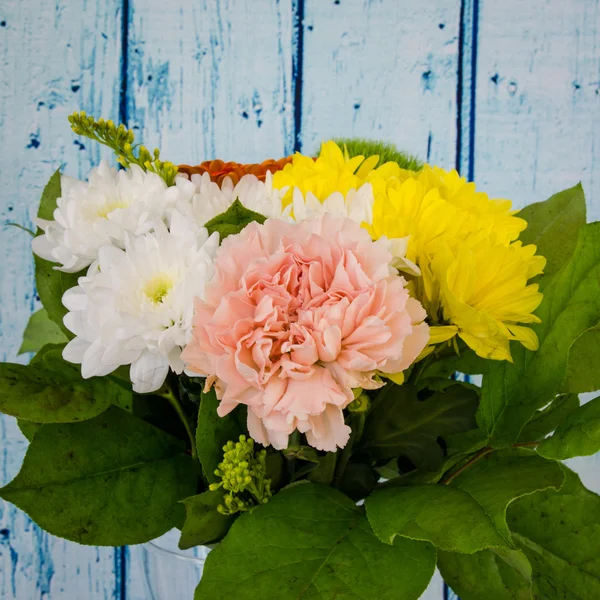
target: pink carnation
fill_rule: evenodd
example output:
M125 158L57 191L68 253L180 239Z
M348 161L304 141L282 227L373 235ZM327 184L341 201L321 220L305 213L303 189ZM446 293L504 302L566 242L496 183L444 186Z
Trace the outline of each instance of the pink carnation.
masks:
M333 451L347 443L351 429L344 423L343 409L353 400L352 388L374 389L383 385L373 378L376 372L395 373L405 370L427 344L430 332L424 321L426 314L419 302L409 296L405 281L389 264L392 258L384 239L373 242L367 232L351 220L325 214L316 218L291 224L269 218L263 225L251 223L238 235L228 237L219 248L215 264L216 274L206 288L204 301L197 299L192 340L182 355L192 370L209 377L209 384L214 381L220 402L218 413L223 417L241 403L248 406L248 432L259 443L281 449L287 448L289 435L295 430L305 433L309 444L320 450Z

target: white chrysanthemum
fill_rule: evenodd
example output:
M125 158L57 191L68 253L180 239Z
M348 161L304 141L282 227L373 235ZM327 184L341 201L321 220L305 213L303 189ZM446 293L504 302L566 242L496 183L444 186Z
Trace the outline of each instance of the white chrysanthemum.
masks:
M247 208L268 217L279 218L288 221L301 220L314 217L320 214L327 213L350 218L359 224L372 222L373 192L370 184L365 184L357 190L350 190L345 196L338 192L332 194L322 203L310 191L305 195L297 188L293 190L292 203L284 207L283 200L288 188L272 188L272 174L268 172L263 183L253 175L244 175L234 187L231 179L225 178L221 187L211 180L208 173L192 175L191 181L196 185L196 193L192 200L193 213L198 223L203 225L216 216L226 211L237 198Z
M171 213L175 207L190 201L196 188L186 179L178 176L175 186L168 187L162 178L156 174L146 172L134 164L127 170L116 171L105 161L91 171L88 183L65 176L61 176L61 195L58 199L53 221L38 219L37 224L46 233L33 239L33 251L42 258L60 264L57 269L67 272L75 273L88 266L97 259L99 249L108 244L123 248L125 234L141 235L150 231L159 223L168 222Z
M334 192L322 202L311 192L307 192L305 196L299 188L294 188L292 199L293 214L296 220L302 220L308 218L313 218L323 213L327 213L342 217L347 217L359 224L366 223L371 224L373 217L372 211L374 200L373 190L369 183L363 185L357 190L351 189L345 196L339 192Z
M265 182L260 181L256 176L248 174L242 177L238 183L234 186L230 178L226 177L223 181L222 187L212 181L208 173L192 175L191 182L195 185L196 193L193 197L191 204L194 217L199 224L203 225L229 208L237 198L247 208L267 217L282 218L288 218L291 206L284 210L282 206L282 199L287 188L281 190L272 188L272 176L270 172L266 174Z
M130 375L134 390L141 393L155 391L161 387L170 368L180 374L184 366L179 355L190 337L195 298L202 298L205 284L213 274L213 258L219 242L218 234L208 235L207 229L198 227L193 221L176 212L172 215L170 232L163 224L158 224L153 232L138 237L125 233L124 250L111 246L100 248L98 261L91 266L87 275L79 279L78 286L67 291L63 297L63 303L70 311L64 318L65 326L77 336L64 348L63 357L68 361L82 365L82 377L105 376L122 365L131 365Z

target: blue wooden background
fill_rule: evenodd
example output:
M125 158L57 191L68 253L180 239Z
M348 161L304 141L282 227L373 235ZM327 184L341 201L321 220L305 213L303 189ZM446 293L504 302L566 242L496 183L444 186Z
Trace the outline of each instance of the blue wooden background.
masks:
M598 0L165 0L1 0L0 9L0 207L2 222L0 241L0 359L15 360L25 323L37 306L29 236L6 223L31 224L42 187L56 167L64 163L66 173L82 177L105 155L99 147L71 135L66 116L75 109L127 123L150 148L158 144L168 160L187 163L217 157L248 162L299 150L313 153L322 139L337 135L361 135L389 140L445 168L455 167L493 195L511 198L519 208L582 180L588 196L592 220L600 218L600 14ZM14 507L0 503L0 596L2 600L146 599L140 549L85 548L47 535ZM0 421L0 484L15 476L27 444L11 418ZM600 489L597 459L574 462L589 487ZM424 597L431 600L443 597L438 577Z

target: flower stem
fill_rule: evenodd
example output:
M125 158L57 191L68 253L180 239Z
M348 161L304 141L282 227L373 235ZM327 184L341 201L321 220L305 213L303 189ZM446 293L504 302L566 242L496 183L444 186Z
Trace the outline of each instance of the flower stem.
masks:
M457 477L467 469L482 458L494 450L490 447L486 447L481 450L469 460L461 467L452 473L441 482L444 485L448 485Z
M191 454L194 459L197 459L197 453L196 448L195 435L192 429L179 400L173 390L169 387L164 391L159 394L159 395L167 400L175 410L187 433L191 447Z
M450 484L453 480L479 460L488 454L494 451L494 448L487 446L481 450L458 469L445 478L441 483L445 485ZM512 448L527 447L535 447L541 443L540 441L531 441L529 442L524 442L516 443L511 446Z

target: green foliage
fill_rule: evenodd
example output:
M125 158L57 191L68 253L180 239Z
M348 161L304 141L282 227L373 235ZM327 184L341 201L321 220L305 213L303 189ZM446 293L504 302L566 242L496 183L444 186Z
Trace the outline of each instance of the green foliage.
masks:
M128 129L121 123L118 127L110 120L101 119L96 120L82 111L74 113L68 117L72 130L78 135L82 135L109 147L114 151L119 163L127 169L132 163L137 165L146 171L158 174L169 186L173 185L178 169L173 163L160 160L160 150L156 148L152 154L142 145L134 144L135 137L133 131Z
M586 600L600 597L600 523L598 519L600 512L600 497L584 488L576 474L566 468L566 481L560 491L549 490L538 492L515 501L508 509L507 520L515 543L527 556L532 566L534 590L533 598L560 600Z
M560 489L565 479L565 475L560 465L553 461L546 460L530 450L522 448L489 453L453 480L451 485L468 493L485 511L492 521L497 531L510 543L510 535L505 518L506 508L514 500L524 495L549 488Z
M502 551L498 549L491 549L481 551L471 555L442 551L438 551L438 567L445 581L462 600L480 600L484 598L492 600L531 600L532 594L531 566L523 553L517 550L509 551Z
M481 504L468 493L456 487L435 484L433 485L416 485L376 490L365 501L369 521L376 535L384 542L391 543L398 536L430 542L439 549L470 554L491 547L508 547L507 543L497 530Z
M210 484L209 491L215 491L222 487L230 493L224 496L223 501L217 508L222 515L232 515L238 512L246 512L254 506L267 503L272 494L269 480L266 476L266 450L256 450L253 439L240 434L238 442L228 441L223 447L223 458L214 474L222 481Z
M42 308L31 315L25 330L22 343L18 353L37 352L46 344L60 344L68 341L66 337L56 323L50 319L46 310Z
M552 459L564 460L578 456L588 456L600 451L600 397L597 397L570 413L558 426L553 435L542 442L537 449L540 455Z
M96 418L80 423L42 425L31 442L21 470L14 480L0 490L0 496L28 513L33 520L51 534L84 544L116 546L146 542L183 523L184 510L179 501L195 493L199 474L196 463L184 453L184 444L116 407L112 407Z
M201 494L187 498L182 501L186 510L186 519L182 529L179 544L180 549L187 549L199 545L204 545L218 542L226 535L235 519L233 515L226 515L218 510L218 506L222 505L224 501L223 489L213 491L207 491Z
M482 396L478 417L479 426L489 434L495 447L504 447L513 443L519 436L521 429L537 410L553 399L562 387L566 372L569 349L573 343L582 333L600 322L600 297L598 286L600 275L600 223L592 223L581 228L576 249L570 260L545 288L544 299L537 313L542 322L534 327L540 340L540 349L533 354L519 345L512 345L514 364L499 360L490 365L484 379Z
M577 393L593 392L600 389L600 325L589 329L582 333L573 343L569 351L567 370L562 390L566 392Z
M423 400L419 399L416 387L407 384L400 386L389 384L381 392L366 420L361 446L373 459L379 461L401 456L407 456L415 466L434 469L442 464L443 451L437 440L441 437L474 428L476 424L475 417L478 404L478 395L474 388L444 380L448 385L444 389L434 392Z
M50 320L58 326L69 340L73 337L71 333L63 324L63 318L68 311L63 305L61 299L66 290L77 285L77 281L80 274L65 273L55 269L52 263L35 256L35 278L37 292ZM53 213L57 205L57 200L61 194L60 170L57 170L52 176L44 189L40 202L37 216L42 219L49 220L53 219ZM43 233L38 229L38 235Z
M196 591L195 599L227 600L240 597L241 589L245 600L262 600L273 598L280 600L295 600L299 598L326 600L349 598L399 598L410 600L419 598L429 582L435 567L435 551L429 544L398 538L392 546L381 543L374 535L362 510L340 492L328 487L307 483L300 483L286 489L273 497L269 503L239 517L221 544L209 554L201 581Z
M210 234L218 231L221 241L230 235L237 234L241 232L247 225L253 222L264 223L267 217L246 208L237 198L230 207L223 213L215 217L204 225Z
M374 155L379 155L378 167L388 162L396 162L403 169L414 171L418 171L422 169L424 164L421 160L414 156L405 152L399 151L394 144L381 141L376 141L360 138L337 138L333 140L343 149L345 147L350 157L361 155L367 158Z
M67 273L54 269L53 264L35 255L35 279L37 292L44 308L47 312L48 317L58 326L68 339L72 339L73 335L63 324L63 319L68 311L61 302L62 297L67 290L77 285L77 281L81 273L75 274L71 273Z
M221 417L216 413L219 403L213 387L209 392L201 394L201 400L198 415L198 422L196 432L196 447L199 461L200 461L205 479L210 483L217 483L219 478L215 473L223 457L223 447L230 440L238 439L240 435L246 433L245 418L245 412L239 407L225 417Z
M21 432L26 438L30 442L31 442L35 434L39 429L42 425L39 423L37 423L23 419L17 419L17 424Z
M54 216L54 212L57 207L57 200L61 195L61 176L60 169L57 169L51 177L43 190L38 209L37 217L46 220L53 220Z
M105 378L82 379L78 367L62 359L62 346L45 346L32 365L27 366L8 363L0 363L0 412L36 423L66 423L86 420L95 417L104 411L113 403L124 401L131 397L131 393Z
M542 286L568 262L576 247L579 229L586 224L586 206L585 197L582 186L578 185L554 195L546 201L529 205L519 212L518 216L528 221L528 227L518 238L525 244L535 244L537 248L537 253L545 257L547 261L542 280Z
M547 435L555 430L569 415L579 407L579 399L577 395L573 394L561 394L554 399L548 406L541 410L537 411L521 432L518 442L529 442L541 440Z

